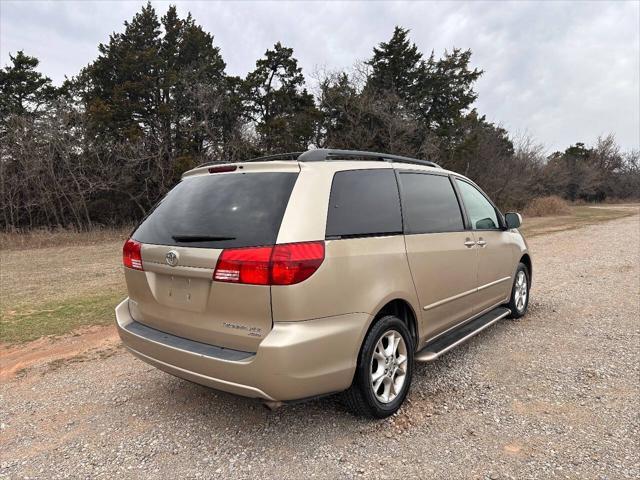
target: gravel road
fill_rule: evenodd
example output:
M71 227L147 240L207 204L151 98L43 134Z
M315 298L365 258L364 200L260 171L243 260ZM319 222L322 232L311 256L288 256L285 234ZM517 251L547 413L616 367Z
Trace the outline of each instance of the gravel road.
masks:
M353 418L334 397L269 412L256 402L209 390L166 375L133 358L119 347L28 370L19 377L0 385L0 478L152 478L163 479L202 478L466 478L606 478L640 478L640 217L635 216L598 225L537 237L530 242L534 256L534 286L529 314L519 321L502 321L434 363L418 365L408 403L396 416L379 422Z

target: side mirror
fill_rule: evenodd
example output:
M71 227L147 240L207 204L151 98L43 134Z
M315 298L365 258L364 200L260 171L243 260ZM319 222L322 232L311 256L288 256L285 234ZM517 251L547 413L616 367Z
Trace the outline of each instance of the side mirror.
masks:
M518 213L511 212L505 214L505 219L506 225L508 229L514 229L519 227L522 223L522 216Z

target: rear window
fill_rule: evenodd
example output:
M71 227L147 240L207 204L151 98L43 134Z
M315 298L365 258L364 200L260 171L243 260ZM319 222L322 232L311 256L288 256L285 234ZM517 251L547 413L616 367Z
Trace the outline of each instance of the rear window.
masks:
M376 170L358 170L338 172L334 175L330 196L326 233L326 237L352 237L397 234L402 233L402 222L397 184L393 169L378 169Z
M280 226L289 198L297 177L297 173L262 173L215 174L186 178L170 191L135 231L133 238L141 243L204 248L227 248L275 244Z

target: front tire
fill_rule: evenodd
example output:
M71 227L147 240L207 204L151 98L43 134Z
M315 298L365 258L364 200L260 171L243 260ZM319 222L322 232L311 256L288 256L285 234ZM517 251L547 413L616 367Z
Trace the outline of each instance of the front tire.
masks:
M522 317L527 311L529 301L530 279L528 268L523 263L519 263L518 267L516 271L511 294L510 300L508 307L511 311L510 318L516 319Z
M404 401L408 393L412 379L414 364L414 342L407 326L403 321L394 316L386 316L379 319L373 326L365 338L358 359L356 371L352 385L344 394L348 408L356 415L374 418L384 418L390 416L398 410Z

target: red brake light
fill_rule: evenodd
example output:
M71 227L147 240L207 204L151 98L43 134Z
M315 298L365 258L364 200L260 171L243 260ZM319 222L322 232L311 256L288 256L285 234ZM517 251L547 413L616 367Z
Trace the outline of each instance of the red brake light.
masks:
M290 285L302 282L311 276L323 262L325 253L323 241L313 242L294 243L263 247L234 248L223 250L219 258L212 278L217 281L246 284L269 285Z
M258 247L227 249L223 250L217 262L213 278L219 281L237 283L265 285L269 285L269 266L272 247Z
M303 243L296 243L275 245L271 259L272 279L272 285L290 285L299 283L310 277L320 266L324 259L324 242L307 242Z
M208 170L209 173L216 173L231 172L236 170L238 166L234 165L224 165L222 166L210 167Z
M138 270L143 270L141 254L141 243L138 242L132 239L128 239L125 243L123 247L123 263L125 267Z

